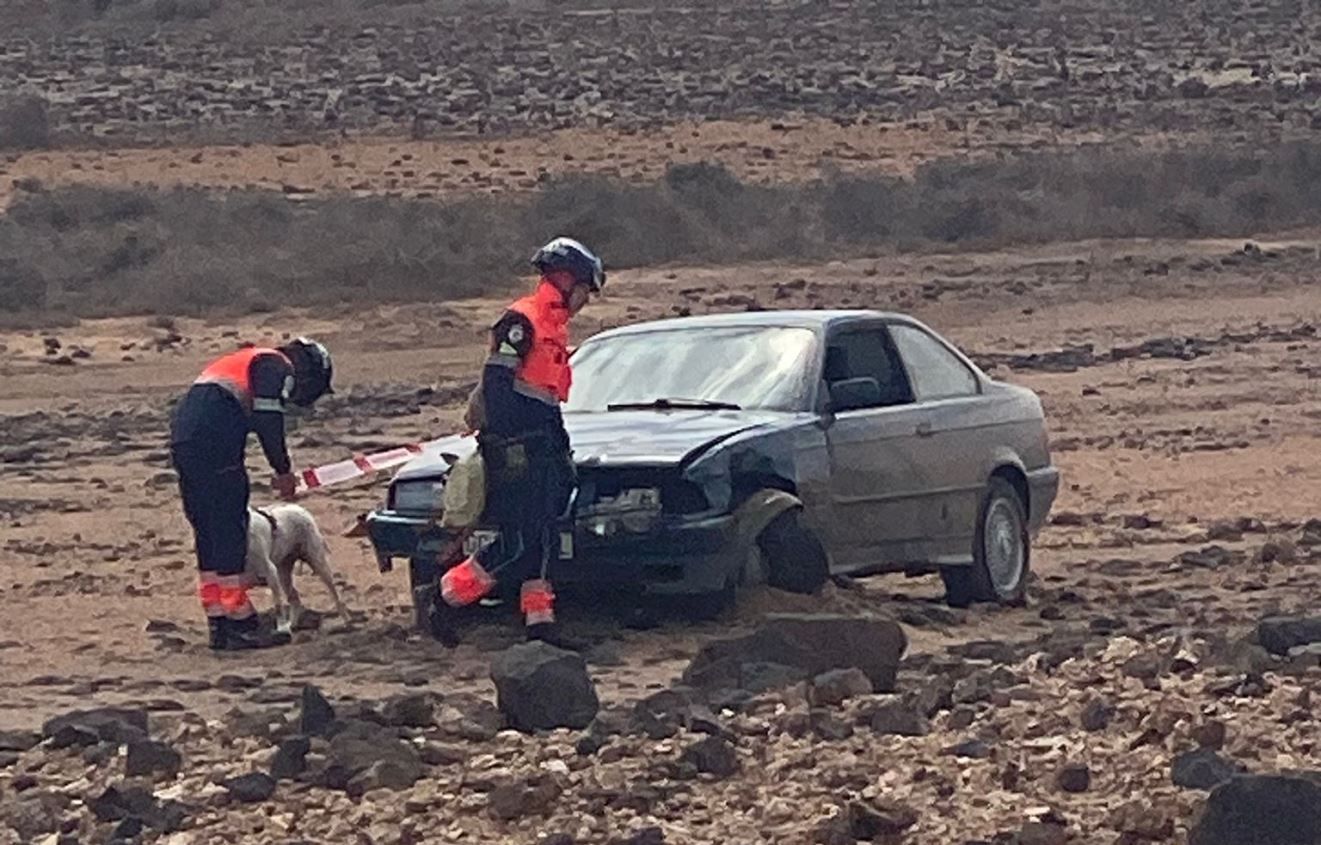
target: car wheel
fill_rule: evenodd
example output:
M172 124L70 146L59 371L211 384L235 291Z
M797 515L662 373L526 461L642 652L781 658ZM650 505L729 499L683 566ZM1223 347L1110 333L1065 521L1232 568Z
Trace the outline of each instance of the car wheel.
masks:
M946 602L955 607L966 607L975 602L994 602L1005 605L1020 605L1025 599L1030 563L1030 540L1025 507L1016 489L1005 479L994 477L990 482L981 506L975 532L973 554L974 560L971 566L942 568L941 573L946 589Z
M437 594L438 584L438 572L434 560L412 557L409 561L409 573L410 589L415 616L415 623L419 630L429 631L429 613Z
M829 568L827 556L819 541L802 523L799 510L789 510L776 517L759 537L758 543L764 555L767 581L771 586L791 592L809 594L817 593L829 577Z

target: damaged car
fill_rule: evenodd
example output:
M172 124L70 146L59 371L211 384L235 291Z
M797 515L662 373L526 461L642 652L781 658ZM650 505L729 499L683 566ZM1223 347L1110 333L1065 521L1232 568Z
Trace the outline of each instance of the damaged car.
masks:
M950 605L1023 600L1029 575L1031 542L1057 497L1060 474L1052 464L1042 404L1031 390L993 380L934 330L907 315L866 311L757 311L659 320L605 331L586 340L572 354L575 383L563 413L579 477L578 492L560 524L560 552L549 573L558 585L584 584L656 595L685 595L685 604L713 612L729 604L740 587L763 583L806 594L818 590L832 574L940 573ZM432 442L393 477L384 506L365 517L366 529L383 570L406 558L419 614L424 614L439 574L494 536L480 524L460 534L443 528L440 511L449 468L476 450L475 437L450 437Z

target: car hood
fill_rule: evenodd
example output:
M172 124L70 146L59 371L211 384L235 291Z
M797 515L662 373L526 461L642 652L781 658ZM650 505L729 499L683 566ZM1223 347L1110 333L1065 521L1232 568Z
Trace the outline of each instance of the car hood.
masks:
M595 413L571 413L564 416L576 463L580 466L674 465L722 440L751 429L793 419L796 415L770 411L639 410ZM423 452L401 468L395 479L433 477L446 471L450 461L468 456L476 447L475 437L452 436L424 444Z

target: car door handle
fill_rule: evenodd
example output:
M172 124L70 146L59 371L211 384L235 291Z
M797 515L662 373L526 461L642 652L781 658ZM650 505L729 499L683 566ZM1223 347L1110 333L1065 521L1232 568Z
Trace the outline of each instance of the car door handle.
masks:
M918 422L915 428L915 434L919 437L930 437L935 433L932 424L928 421Z

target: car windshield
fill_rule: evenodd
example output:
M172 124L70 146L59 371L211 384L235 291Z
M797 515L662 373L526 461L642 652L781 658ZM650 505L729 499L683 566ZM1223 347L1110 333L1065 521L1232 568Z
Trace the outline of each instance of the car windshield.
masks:
M795 411L803 407L803 396L815 344L815 334L809 329L784 327L730 327L659 330L616 336L585 342L572 357L573 384L566 412L600 412L630 407L691 408L732 408Z

